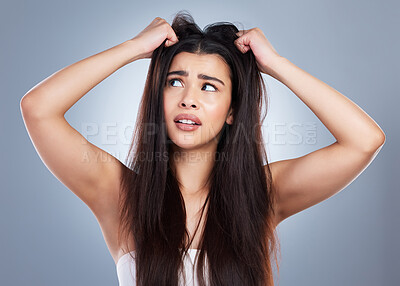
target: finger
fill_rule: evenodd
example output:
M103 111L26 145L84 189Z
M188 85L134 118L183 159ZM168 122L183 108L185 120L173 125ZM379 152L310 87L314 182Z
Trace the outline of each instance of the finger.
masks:
M242 50L242 49L245 45L244 41L245 39L240 37L238 38L234 41L234 43L238 48Z
M250 46L250 42L251 40L248 36L247 34L243 34L242 36L235 40L235 43L239 44L237 45L246 46Z
M245 48L243 44L241 42L235 41L235 45L240 52L244 53L244 48Z
M235 46L239 49L238 50L242 52L242 53L246 53L250 48L250 46L245 44L243 40L243 39L238 38L238 39L234 41Z
M169 32L168 31L166 45L167 47L172 45L178 42L179 40L172 28L171 29Z
M247 30L240 30L235 34L239 37L242 36L245 32Z
M168 38L165 44L166 48L167 47L171 46L175 44L180 40L177 39L173 41L169 39Z
M241 45L240 44L239 49L242 53L246 53L250 48L249 46Z

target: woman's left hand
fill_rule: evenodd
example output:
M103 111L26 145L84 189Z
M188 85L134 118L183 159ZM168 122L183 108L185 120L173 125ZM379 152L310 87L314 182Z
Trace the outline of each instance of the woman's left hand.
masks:
M282 57L278 54L271 44L265 36L261 29L256 27L248 30L241 30L235 34L240 37L233 42L242 53L246 53L250 48L257 59L257 65L259 70L264 73L272 76L272 67L274 63Z

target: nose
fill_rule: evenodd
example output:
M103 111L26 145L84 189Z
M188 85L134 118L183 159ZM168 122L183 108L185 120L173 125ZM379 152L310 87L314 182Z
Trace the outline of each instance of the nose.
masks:
M185 99L186 100L182 100L180 103L180 106L186 108L186 107L190 107L195 109L199 108L197 107L198 105L192 102L190 102Z
M187 94L185 95L179 103L179 106L185 108L189 108L198 109L199 106L197 102L196 97L194 94L195 91L191 90L193 91L188 90Z

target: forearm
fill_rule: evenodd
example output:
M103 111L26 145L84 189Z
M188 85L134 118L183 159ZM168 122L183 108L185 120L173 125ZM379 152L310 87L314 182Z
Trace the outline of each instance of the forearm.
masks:
M270 68L272 72L272 76L284 84L299 97L302 102L306 104L328 129L336 139L338 143L347 146L364 150L373 150L383 144L385 139L384 133L374 120L357 105L338 91L298 67L285 58L280 58Z
M58 71L41 82L34 87L25 94L21 102L25 101L24 105L33 113L39 117L62 116L81 98L89 91L99 83L123 66L139 58L140 50L136 42L129 40L111 48L72 64Z

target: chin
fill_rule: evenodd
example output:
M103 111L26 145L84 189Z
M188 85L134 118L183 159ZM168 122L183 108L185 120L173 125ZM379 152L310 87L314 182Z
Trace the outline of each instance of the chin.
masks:
M185 151L185 150L188 151L196 149L200 147L202 145L192 139L191 140L185 139L187 140L181 139L177 139L179 140L174 139L170 139L174 149L176 150Z

